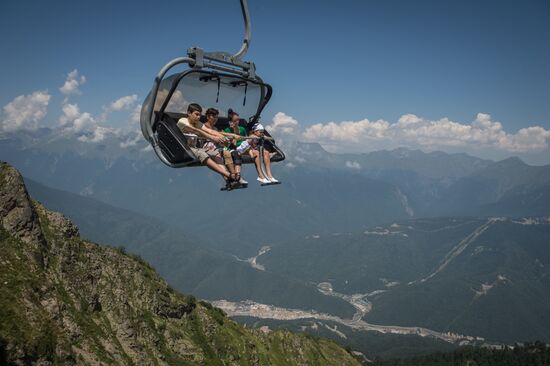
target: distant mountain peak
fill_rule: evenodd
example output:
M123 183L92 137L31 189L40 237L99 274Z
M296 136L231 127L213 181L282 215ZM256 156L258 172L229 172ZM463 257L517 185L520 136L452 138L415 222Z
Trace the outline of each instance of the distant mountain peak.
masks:
M320 152L324 153L328 153L322 146L320 143L314 142L299 142L297 144L300 149L306 151L313 153Z
M516 156L512 156L514 157L510 157L497 162L496 164L504 166L526 166L529 164L526 164L523 160Z

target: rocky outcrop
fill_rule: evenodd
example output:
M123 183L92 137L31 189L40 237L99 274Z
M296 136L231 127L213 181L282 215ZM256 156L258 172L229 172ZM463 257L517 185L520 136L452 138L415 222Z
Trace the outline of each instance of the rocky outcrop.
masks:
M176 292L168 286L150 266L138 257L126 254L123 250L98 246L80 238L78 228L62 214L50 212L38 203L30 201L19 172L3 163L1 167L0 208L1 217L0 238L0 364L35 365L248 365L358 365L357 361L347 352L332 342L284 331L264 332L246 329L226 317L221 310ZM40 265L29 265L29 257L33 257L38 250L41 257Z
M4 162L0 162L0 225L11 235L22 240L27 243L33 243L41 246L45 246L46 242L39 223L38 217L33 207L22 178L18 171Z

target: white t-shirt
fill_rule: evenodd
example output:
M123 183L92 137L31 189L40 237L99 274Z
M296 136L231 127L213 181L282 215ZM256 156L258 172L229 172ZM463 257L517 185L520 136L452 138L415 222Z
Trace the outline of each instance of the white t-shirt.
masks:
M252 147L252 144L248 141L250 140L244 140L236 149L236 151L240 154L244 154L248 149Z
M194 133L190 129L185 128L187 127L193 127L198 129L202 129L203 127L203 123L199 121L196 122L192 124L191 123L188 118L184 117L178 120L177 125L183 132L187 132Z
M188 118L183 117L178 120L177 125L180 130L184 133L194 134L191 136L186 136L187 138L187 143L192 147L199 147L197 142L199 142L197 137L192 130L187 127L193 127L198 129L202 129L203 127L203 123L199 121L198 121L193 124L188 120Z

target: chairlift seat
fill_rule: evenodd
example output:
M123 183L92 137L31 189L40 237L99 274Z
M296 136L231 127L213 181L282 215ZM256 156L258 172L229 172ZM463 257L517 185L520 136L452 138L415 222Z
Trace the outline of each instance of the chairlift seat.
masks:
M158 119L156 130L159 144L163 152L169 161L174 164L184 163L188 166L203 166L189 148L188 139L178 127L177 122L180 118L187 117L186 113L165 112L162 117ZM269 141L265 141L264 143L270 153L272 163L284 160L284 155L279 148ZM228 117L220 117L215 127L221 130L228 126ZM255 162L249 154L241 156L243 164L252 164ZM246 128L246 121L240 118L240 125ZM201 116L201 121L204 122L204 116Z

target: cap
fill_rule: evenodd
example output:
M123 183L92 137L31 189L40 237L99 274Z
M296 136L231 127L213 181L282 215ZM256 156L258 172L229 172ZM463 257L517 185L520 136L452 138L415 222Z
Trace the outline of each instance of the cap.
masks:
M265 130L264 126L260 123L255 123L257 124L253 125L252 130L253 131Z

